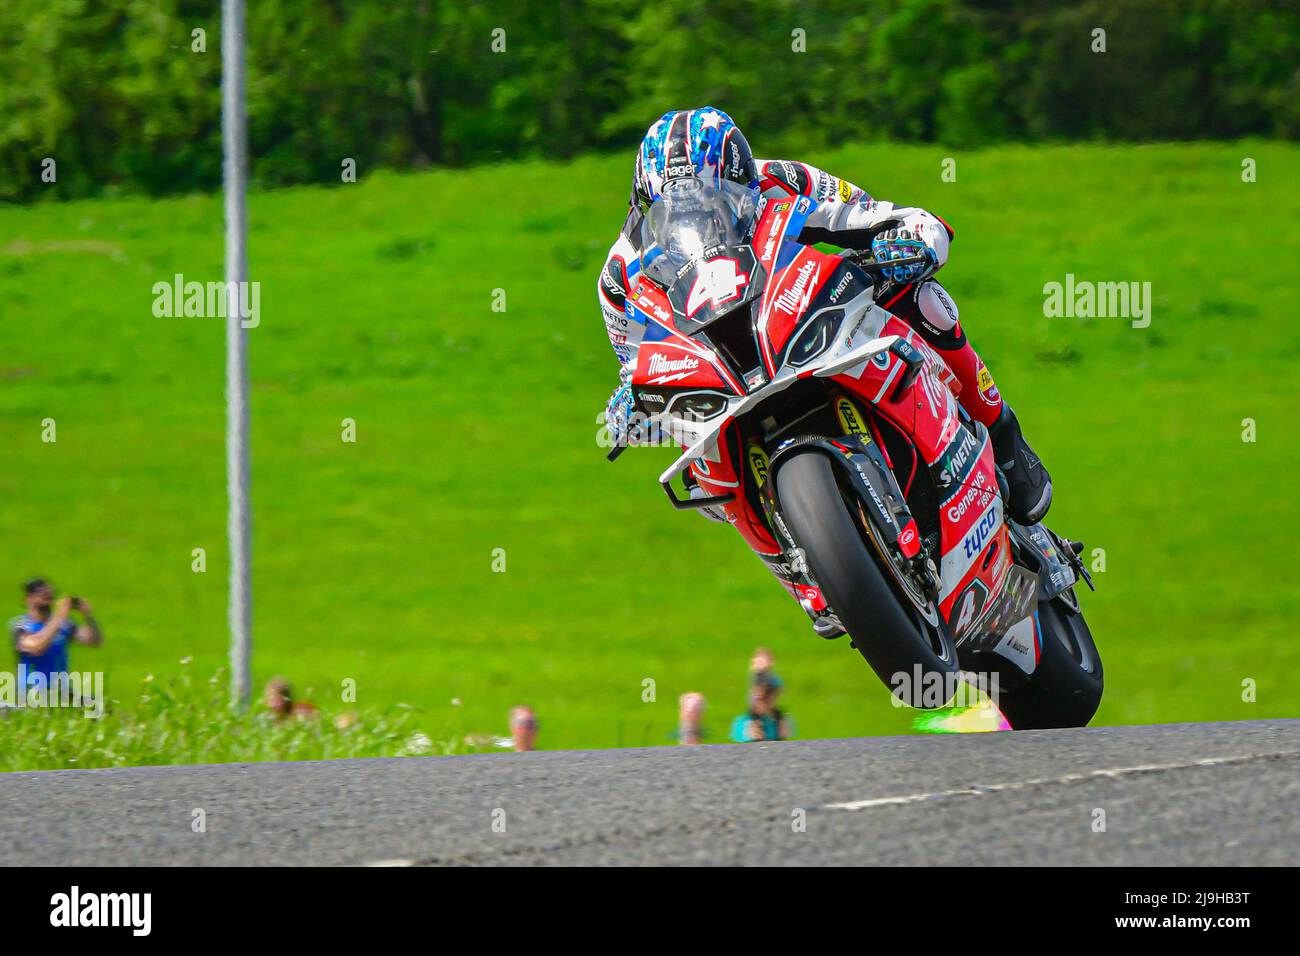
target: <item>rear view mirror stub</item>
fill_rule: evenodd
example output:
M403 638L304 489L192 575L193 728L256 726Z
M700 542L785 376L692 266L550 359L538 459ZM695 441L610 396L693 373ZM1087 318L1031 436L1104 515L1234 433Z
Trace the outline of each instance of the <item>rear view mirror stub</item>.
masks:
M894 402L898 401L904 393L910 389L925 362L924 355L904 339L899 338L889 346L889 352L905 364L905 369L891 395L890 400Z

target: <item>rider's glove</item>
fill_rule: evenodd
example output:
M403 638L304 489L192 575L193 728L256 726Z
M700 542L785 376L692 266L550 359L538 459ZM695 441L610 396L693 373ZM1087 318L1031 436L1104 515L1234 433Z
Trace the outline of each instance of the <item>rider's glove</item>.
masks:
M608 401L605 413L605 421L614 447L637 444L641 436L642 429L636 415L631 388L628 384L621 384L613 393Z
M901 284L920 281L933 273L938 267L937 253L916 233L907 229L889 229L877 235L872 241L872 256L878 263L885 264L893 260L925 255L927 262L894 267L887 267L881 270L882 275L893 282Z

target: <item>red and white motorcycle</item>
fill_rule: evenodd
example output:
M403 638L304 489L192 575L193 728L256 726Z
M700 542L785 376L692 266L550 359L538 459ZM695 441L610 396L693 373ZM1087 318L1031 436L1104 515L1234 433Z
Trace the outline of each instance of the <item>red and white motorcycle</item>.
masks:
M955 375L908 324L876 305L872 262L824 253L795 241L814 200L761 197L733 183L671 182L645 217L640 271L627 303L646 327L631 385L638 409L686 449L659 480L676 508L719 508L828 635L844 633L898 699L918 708L944 706L964 678L990 688L1013 728L1083 726L1095 714L1103 689L1102 664L1075 594L1079 580L1092 584L1079 556L1082 545L1059 537L1042 525L1021 526L1005 516L1006 491L985 428L968 417L954 398ZM679 497L671 483L680 475L693 492Z

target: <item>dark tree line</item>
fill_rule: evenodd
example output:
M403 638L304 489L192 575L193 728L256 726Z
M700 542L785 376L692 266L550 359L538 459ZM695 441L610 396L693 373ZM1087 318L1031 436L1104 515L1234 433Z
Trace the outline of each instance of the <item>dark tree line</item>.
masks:
M361 169L474 164L524 156L565 157L587 150L630 149L648 122L668 108L709 103L727 109L766 151L884 138L939 142L958 148L1005 141L1152 140L1300 136L1300 6L1291 0L888 0L660 0L640 6L613 0L515 0L506 4L457 0L253 0L248 7L249 112L254 181L264 185L338 181L343 157L354 157ZM213 188L220 183L220 4L212 0L6 0L0 7L0 198L16 200L128 190L153 194ZM57 161L57 182L42 183L42 161Z

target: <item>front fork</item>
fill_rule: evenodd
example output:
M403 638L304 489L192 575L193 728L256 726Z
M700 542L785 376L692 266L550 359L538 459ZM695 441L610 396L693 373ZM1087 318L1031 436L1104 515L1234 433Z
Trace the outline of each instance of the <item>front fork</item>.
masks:
M777 447L770 460L769 473L776 478L762 485L761 499L766 515L792 567L797 567L812 581L801 552L782 518L774 488L782 461L796 451L805 453L810 449L827 457L840 476L840 486L850 492L869 546L914 600L931 601L937 606L939 580L937 566L921 546L920 532L884 455L864 427L839 437L803 436L786 440ZM820 615L801 599L805 608L815 620Z

